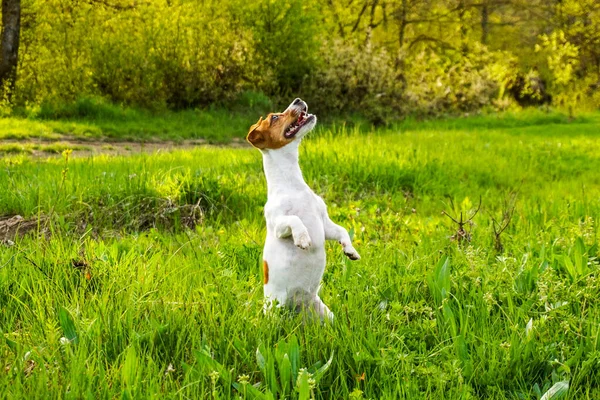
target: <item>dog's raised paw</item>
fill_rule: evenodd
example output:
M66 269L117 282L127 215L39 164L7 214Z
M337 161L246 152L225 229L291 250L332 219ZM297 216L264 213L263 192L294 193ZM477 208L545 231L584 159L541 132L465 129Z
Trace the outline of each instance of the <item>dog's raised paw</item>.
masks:
M354 248L349 248L351 249L344 249L344 254L349 258L352 260L360 260L361 258L359 254Z
M308 232L303 232L296 237L295 236L294 244L298 247L304 250L308 249L311 245L311 240L309 235Z

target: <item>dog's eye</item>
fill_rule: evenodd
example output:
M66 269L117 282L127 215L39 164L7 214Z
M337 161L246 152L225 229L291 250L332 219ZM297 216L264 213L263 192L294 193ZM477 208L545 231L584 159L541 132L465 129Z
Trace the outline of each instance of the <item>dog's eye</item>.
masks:
M280 117L276 115L272 115L271 119L271 123L273 123Z

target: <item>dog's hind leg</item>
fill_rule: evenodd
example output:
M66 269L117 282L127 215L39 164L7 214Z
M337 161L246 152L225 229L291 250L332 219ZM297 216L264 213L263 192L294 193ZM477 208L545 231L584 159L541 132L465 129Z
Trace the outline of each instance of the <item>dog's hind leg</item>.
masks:
M263 313L266 315L272 314L275 309L280 308L285 306L288 300L287 292L274 290L273 289L272 285L265 284L263 287L264 296L263 309Z
M323 302L317 294L314 299L312 305L314 310L319 317L323 320L327 319L328 321L333 322L334 318L334 314L330 310Z

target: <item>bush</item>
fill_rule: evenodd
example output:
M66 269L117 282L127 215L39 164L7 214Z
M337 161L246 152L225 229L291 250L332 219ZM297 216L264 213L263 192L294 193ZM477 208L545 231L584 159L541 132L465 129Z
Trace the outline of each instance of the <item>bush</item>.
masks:
M259 79L256 73L252 38L249 32L233 25L227 8L216 1L203 2L203 12L198 12L196 3L159 1L117 8L95 5L82 1L64 2L57 0L33 3L36 18L25 23L28 27L23 39L24 43L18 83L20 102L34 100L39 103L73 102L80 97L101 95L115 102L156 109L200 106L233 99Z
M486 106L492 106L495 99L503 96L504 89L516 70L510 57L500 52L490 52L484 47L475 47L469 54L447 56L439 54L431 50L423 50L415 56L402 55L401 60L407 85L405 95L407 103L406 109L411 113L427 115L433 115L474 111Z
M269 0L242 3L232 13L238 16L246 30L252 33L252 37L255 45L256 61L259 72L264 79L255 88L260 88L272 95L292 97L299 91L304 78L314 72L314 67L318 59L319 41L320 37L326 35L326 26L322 23L316 23L320 18L319 8L323 5L317 0Z
M114 120L126 120L134 110L130 109L126 110L116 105L111 104L100 98L96 97L82 97L72 102L64 102L54 103L46 102L42 103L37 112L34 116L41 119L76 119L80 118Z
M509 81L516 72L512 58L501 52L490 52L484 47L477 47L468 55L445 54L426 49L413 54L404 51L395 59L386 51L381 48L376 49L368 42L364 45L334 41L322 49L322 64L308 80L303 90L307 98L315 101L319 110L338 113L360 113L376 124L386 123L410 114L423 115L435 115L473 111L494 104L494 100L502 96Z
M340 113L360 113L375 123L384 123L402 114L403 82L394 68L392 57L383 49L376 49L369 43L361 47L356 43L344 43L338 39L326 44L321 50L322 61L312 75L306 79L303 94L310 104L314 102L318 111Z

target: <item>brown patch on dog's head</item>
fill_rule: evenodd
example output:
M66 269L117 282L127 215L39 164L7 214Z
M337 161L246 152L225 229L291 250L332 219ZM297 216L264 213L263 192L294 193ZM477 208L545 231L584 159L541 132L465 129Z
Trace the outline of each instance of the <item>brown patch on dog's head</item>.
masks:
M282 113L271 113L264 119L261 117L258 122L252 125L247 136L247 141L255 147L261 150L268 149L279 149L292 142L296 138L298 133L302 131L303 133L297 136L301 136L308 131L302 128L307 126L310 131L316 122L316 117L307 113L307 106L302 100L297 99Z
M266 260L263 260L263 280L265 285L268 284L269 278L269 271L268 264Z

